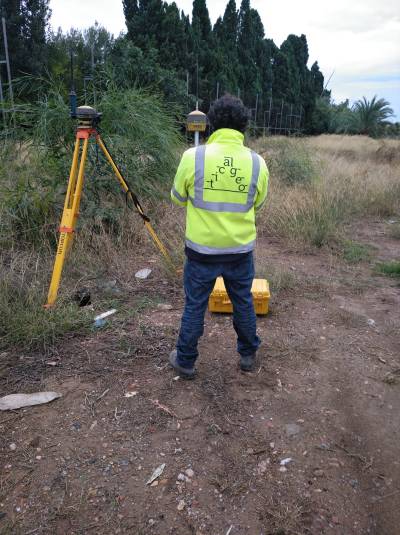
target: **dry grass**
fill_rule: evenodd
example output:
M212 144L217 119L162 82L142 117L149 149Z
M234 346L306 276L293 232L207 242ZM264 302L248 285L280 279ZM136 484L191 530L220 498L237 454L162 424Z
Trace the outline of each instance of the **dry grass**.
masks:
M312 179L287 187L284 177L278 174L271 176L269 201L267 207L260 216L261 230L268 233L286 237L296 242L302 242L319 247L337 241L342 233L342 225L358 217L369 216L389 216L400 211L400 182L398 178L400 170L400 142L392 140L383 142L357 136L353 137L339 136L321 136L304 140L302 150L307 149L311 153L314 168ZM267 138L258 140L253 147L268 159L274 157L279 138L272 140ZM299 141L296 140L293 149L295 155ZM386 158L382 157L385 152L392 156ZM287 144L287 139L281 142Z
M391 224L389 234L392 238L396 239L400 239L400 223L396 222L398 223L395 223Z
M334 135L322 135L320 136L308 139L307 144L314 150L331 158L342 157L348 160L356 160L361 161L370 160L379 163L400 163L400 155L399 151L400 143L398 140L390 139L384 139L378 140L365 136L358 135L354 136Z

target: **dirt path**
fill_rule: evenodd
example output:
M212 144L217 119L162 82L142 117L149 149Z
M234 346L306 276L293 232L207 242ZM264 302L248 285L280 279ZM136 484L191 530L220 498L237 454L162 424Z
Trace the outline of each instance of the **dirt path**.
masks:
M374 276L368 262L351 266L325 252L305 256L276 241L263 240L258 243L257 264L260 275L272 271L280 290L273 298L271 315L258 321L264 343L256 372L248 375L239 372L230 316L208 316L197 380L189 383L176 378L166 364L166 356L174 343L182 307L181 288L157 282L158 272L139 291L174 307L170 311L154 303L125 325L113 319L113 329L95 332L88 336L70 337L54 354L43 357L3 355L10 362L1 379L1 392L52 390L62 391L63 397L49 405L0 415L0 534L55 534L254 535L330 534L335 535L397 535L400 531L400 386L395 375L386 375L400 368L400 289L392 279ZM388 239L384 223L373 222L352 229L356 240L376 246L374 260L400 257L400 242ZM145 483L160 464L166 467L154 486ZM282 459L293 459L283 466Z

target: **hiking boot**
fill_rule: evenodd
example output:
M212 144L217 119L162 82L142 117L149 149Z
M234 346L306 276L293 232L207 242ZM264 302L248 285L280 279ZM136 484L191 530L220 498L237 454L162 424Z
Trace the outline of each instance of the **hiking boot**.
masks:
M256 354L251 354L253 355L245 356L240 356L240 369L245 372L250 372L254 370L255 364L255 360Z
M169 357L169 361L171 365L181 378L188 379L194 379L196 374L196 371L194 367L195 366L188 368L183 367L178 363L177 358L177 350L173 350L170 354Z

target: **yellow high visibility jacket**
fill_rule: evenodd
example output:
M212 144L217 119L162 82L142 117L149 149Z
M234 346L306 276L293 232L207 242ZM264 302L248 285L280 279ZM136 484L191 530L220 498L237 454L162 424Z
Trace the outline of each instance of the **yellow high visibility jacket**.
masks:
M172 201L181 206L187 206L186 229L186 246L200 254L232 254L249 252L254 248L256 236L255 214L262 206L266 200L269 173L264 158L243 145L244 137L240 132L232 129L219 129L211 135L206 145L202 145L188 150L183 155L179 165L171 192Z

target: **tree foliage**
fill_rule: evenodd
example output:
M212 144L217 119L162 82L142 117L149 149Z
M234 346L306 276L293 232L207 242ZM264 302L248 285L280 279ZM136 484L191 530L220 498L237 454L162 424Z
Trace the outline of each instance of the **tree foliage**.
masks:
M47 54L47 28L51 12L49 6L49 0L1 0L0 7L0 16L6 18L8 44L13 76L20 76L23 74L41 74L46 66Z
M90 104L95 100L95 89L104 90L111 81L124 88L143 87L164 95L168 102L178 103L184 113L194 106L197 99L202 110L207 111L211 102L225 92L240 95L247 106L253 110L253 119L261 125L272 101L280 106L283 102L301 112L303 130L307 133L334 131L351 133L358 132L374 135L381 130L391 111L385 100L359 101L352 110L347 102L337 105L330 103L330 93L324 89L324 77L316 60L309 69L309 50L306 36L290 34L279 47L267 36L259 12L252 7L250 0L228 0L223 13L212 26L206 0L194 0L191 17L179 9L176 3L163 0L122 0L127 32L115 39L106 29L97 24L84 31L72 29L68 33L49 31L49 0L1 0L1 14L6 17L8 26L12 68L15 76L25 73L40 75L47 73L63 82L66 96L71 82L70 65L73 57L75 84L79 96ZM26 97L31 93L26 85L23 93Z

